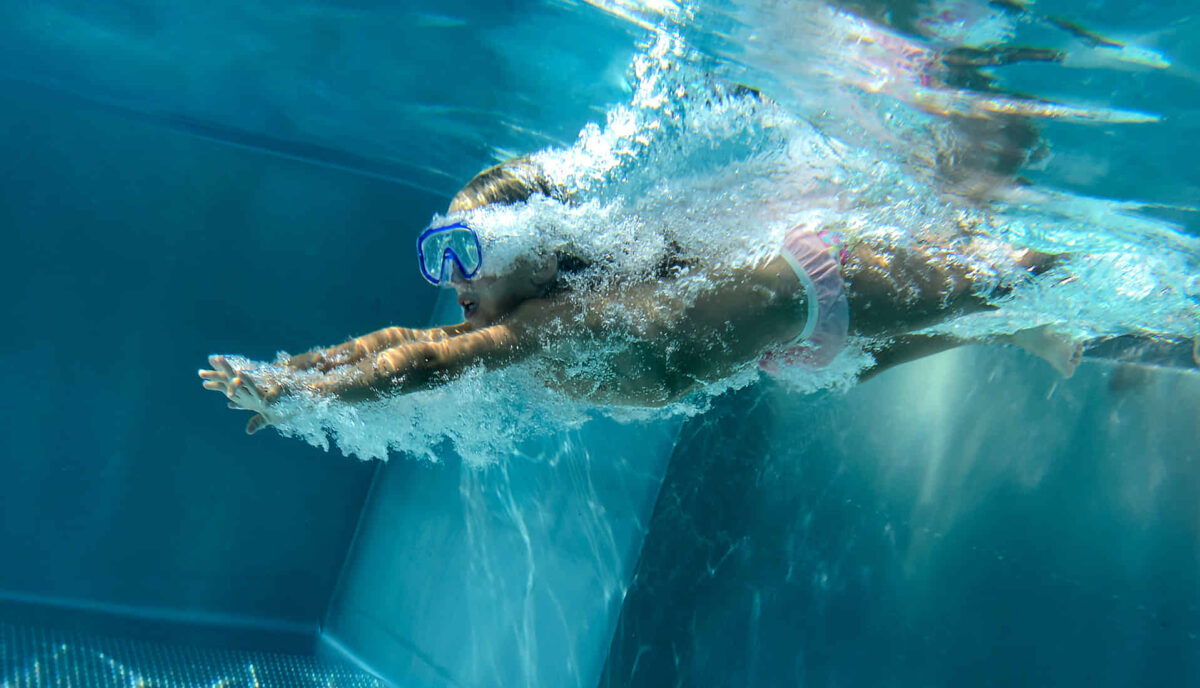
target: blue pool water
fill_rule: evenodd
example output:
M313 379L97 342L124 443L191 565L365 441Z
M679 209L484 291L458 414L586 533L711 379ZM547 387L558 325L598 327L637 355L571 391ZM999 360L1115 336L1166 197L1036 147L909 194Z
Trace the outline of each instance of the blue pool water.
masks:
M1190 340L1200 334L1200 48L1193 39L1200 17L1191 3L974 3L562 0L529 2L87 3L0 3L0 217L10 257L2 274L6 440L0 465L0 686L642 686L1186 686L1200 681L1200 386ZM265 360L392 324L422 326L458 315L413 269L413 238L477 170L531 151L594 203L568 211L531 207L479 218L480 231L502 237L536 221L563 228L560 238L601 252L663 230L696 256L734 260L774 244L773 214L819 211L851 226L925 237L999 187L984 172L1005 151L991 122L1034 110L1039 151L1005 172L1024 180L988 197L994 237L1080 256L1053 287L1019 291L996 312L947 324L942 331L970 337L1047 323L1083 336L1119 337L1093 349L1070 380L1019 350L995 346L962 347L853 385L868 342L820 377L737 373L668 408L645 411L580 402L541 385L535 365L470 374L438 390L370 405L308 404L280 431L245 437L240 418L198 387L194 372L213 351ZM999 40L1062 51L1062 64L1031 61L988 69L993 92L920 78L923 56ZM931 141L962 152L964 178L947 201ZM754 86L771 104L711 100L720 83ZM628 250L619 267L634 273L654 257ZM974 113L948 125L945 112Z

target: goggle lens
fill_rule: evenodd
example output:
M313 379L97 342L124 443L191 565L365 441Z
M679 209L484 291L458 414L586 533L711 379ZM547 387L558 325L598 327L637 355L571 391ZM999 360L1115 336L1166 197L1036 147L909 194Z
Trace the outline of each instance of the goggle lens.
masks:
M418 258L423 277L431 283L436 285L446 283L456 266L463 279L472 279L478 272L482 263L481 247L477 236L471 228L461 222L456 224L428 229L418 237Z

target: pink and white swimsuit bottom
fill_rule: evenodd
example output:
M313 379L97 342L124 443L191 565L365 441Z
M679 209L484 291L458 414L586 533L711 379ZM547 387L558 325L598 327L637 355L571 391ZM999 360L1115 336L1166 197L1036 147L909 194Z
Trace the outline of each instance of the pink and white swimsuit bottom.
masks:
M792 268L803 285L806 297L808 311L803 330L793 343L782 350L766 354L759 362L760 368L769 373L777 371L779 367L797 365L812 368L820 368L829 364L844 347L848 337L849 313L845 284L841 269L848 257L844 236L832 231L814 231L806 226L797 226L784 237L781 255Z

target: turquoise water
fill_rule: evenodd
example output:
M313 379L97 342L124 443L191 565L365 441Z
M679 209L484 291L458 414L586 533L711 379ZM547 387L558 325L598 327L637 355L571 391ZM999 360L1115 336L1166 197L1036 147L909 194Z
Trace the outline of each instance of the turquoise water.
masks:
M1200 482L1192 338L1200 334L1200 254L1196 13L1189 4L935 3L552 1L529 3L4 3L0 11L0 223L9 239L3 349L10 440L0 458L0 685L103 685L139 677L151 685L269 685L660 686L1188 685L1200 678ZM470 175L495 161L531 152L585 202L569 209L541 202L473 215L495 265L534 247L523 227L540 226L540 248L572 244L626 280L653 268L668 241L690 259L740 265L769 253L796 222L838 222L847 232L906 240L941 236L962 224L986 228L987 237L1073 255L1051 279L1023 284L990 313L945 323L939 331L975 338L1042 324L1098 342L1070 380L1022 352L995 346L962 348L855 384L877 341L855 341L828 371L765 378L752 366L662 410L620 408L546 388L546 360L469 374L437 390L362 406L302 397L282 432L243 437L240 419L198 388L193 371L214 350L263 361L390 324L422 325L458 315L413 269L412 240ZM953 72L936 56L997 41L1061 51L1061 59ZM603 358L626 343L616 339L555 353L559 381L608 380ZM984 260L975 268L998 282L1008 275Z

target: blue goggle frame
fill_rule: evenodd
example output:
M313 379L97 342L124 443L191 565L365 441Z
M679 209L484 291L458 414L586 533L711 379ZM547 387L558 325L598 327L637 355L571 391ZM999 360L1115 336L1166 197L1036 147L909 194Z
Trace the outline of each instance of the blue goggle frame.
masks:
M454 224L426 229L417 239L418 261L422 276L430 283L436 285L444 284L450 276L447 272L447 264L451 261L464 279L471 279L478 274L482 263L482 251L478 237L474 230L461 221Z

